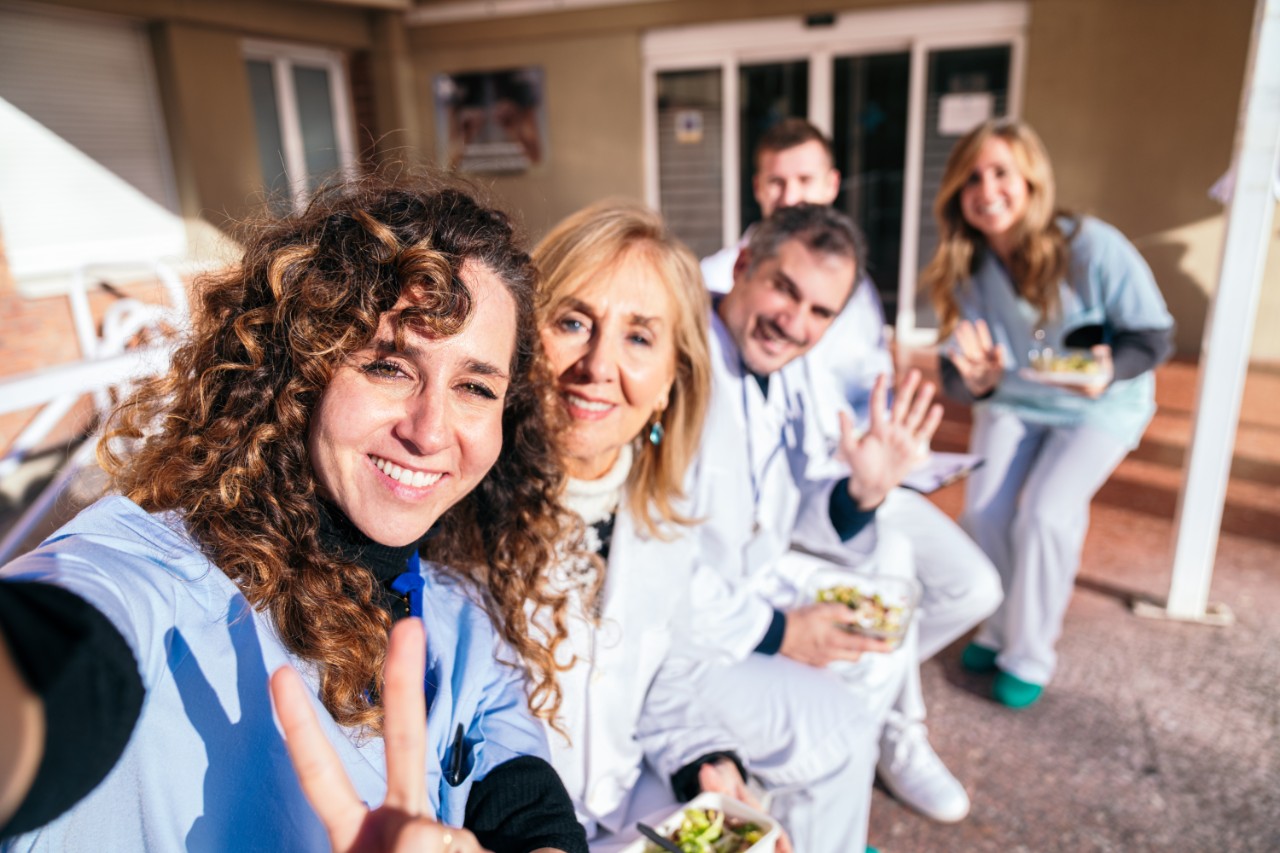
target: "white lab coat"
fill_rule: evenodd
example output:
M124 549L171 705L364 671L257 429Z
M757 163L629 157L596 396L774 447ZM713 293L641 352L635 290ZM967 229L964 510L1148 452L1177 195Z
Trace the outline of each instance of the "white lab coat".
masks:
M559 676L563 695L559 721L569 738L547 728L553 765L564 782L590 838L622 830L635 820L633 794L643 770L644 752L635 735L643 703L674 643L690 616L690 585L695 555L688 529L672 525L663 528L669 539L655 538L638 529L625 498L614 522L600 619L593 623L575 593L569 617L569 638L557 652L562 664L577 656L576 665ZM714 721L698 714L698 709L679 698L698 681L688 662L669 666L665 670L672 683L661 692L674 701L663 721L670 736L699 751L689 761L709 752L732 749L731 739Z
M723 649L732 660L740 660L753 650L768 629L774 607L785 609L798 605L817 563L796 553L803 550L844 564L860 562L873 552L876 542L874 523L848 543L842 542L830 521L829 502L840 468L831 461L835 449L817 424L811 381L801 360L770 376L767 399L741 362L736 345L718 317L713 312L711 326L713 393L701 447L686 486L694 516L704 521L696 529L700 557L694 574L695 634L704 646Z
M963 530L924 496L901 488L895 489L877 513L876 530L900 534L910 539L916 577L924 590L918 615L920 660L927 659L972 628L995 610L1002 598L1001 581L992 562ZM793 372L805 371L810 393L818 408L814 418L832 446L839 436L839 412L849 412L862 429L867 427L872 386L879 375L893 376L894 366L885 333L883 309L874 284L864 276L856 285L847 304L813 350L787 368ZM707 288L714 293L726 293L732 288L734 260L751 235L749 229L740 243L701 260L701 266ZM909 672L896 708L909 720L923 720L926 712L918 671Z
M716 721L733 735L734 748L768 789L780 792L774 808L801 850L823 853L856 849L865 834L880 728L915 653L914 630L897 653L867 655L856 664L817 669L783 657L752 654L770 624L774 608L789 609L811 600L813 574L855 564L860 570L910 573L910 547L906 540L879 541L873 523L847 544L841 541L829 518L830 491L838 485L830 466L831 449L816 421L812 386L800 361L771 376L767 398L742 364L736 346L717 316L711 315L713 395L702 443L686 486L694 516L704 521L692 531L697 550L692 593L691 656L702 656L701 664L688 664L694 679L661 679L651 688L639 732L649 760L663 777L710 750L697 740L698 728L687 723L699 714ZM685 665L676 658L664 670Z

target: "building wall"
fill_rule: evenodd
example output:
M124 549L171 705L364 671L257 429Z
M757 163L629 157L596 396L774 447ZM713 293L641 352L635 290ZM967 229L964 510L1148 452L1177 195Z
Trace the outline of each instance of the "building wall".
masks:
M1054 159L1063 204L1108 220L1128 234L1150 263L1178 322L1177 345L1182 353L1199 351L1207 305L1216 282L1224 224L1221 205L1206 194L1230 162L1254 8L1253 0L1031 0L1022 114L1040 131ZM496 190L525 213L535 235L582 204L608 194L640 195L643 172L641 35L649 28L809 13L913 5L903 2L821 2L686 0L680 3L656 3L413 27L410 36L425 98L434 72L543 64L553 159L534 174L493 179ZM1252 351L1255 359L1280 361L1280 237L1274 239ZM429 150L436 131L424 103L423 141Z
M324 3L262 2L255 0L59 0L38 5L70 15L108 15L147 23L180 204L193 257L214 263L234 256L235 246L227 241L230 226L255 211L261 176L241 42L248 38L311 45L353 52L378 53L382 59L374 72L389 91L395 80L396 62L407 66L406 51L378 51L381 46L404 36L399 21L378 26L388 13ZM58 295L36 298L22 294L9 272L0 243L0 378L71 362L81 357L67 298ZM0 414L0 452L4 451L37 410ZM391 129L417 120L404 118L406 103L402 85L384 109L380 101L378 120ZM120 293L147 301L164 302L163 290L154 282L124 283ZM50 436L49 443L61 442L83 426L91 410L81 406ZM90 306L97 319L118 296L95 290Z
M1205 312L1216 281L1223 227L1223 206L1209 197L1208 190L1230 165L1253 8L1246 0L1209 4L1199 0L1168 0L1155 13L1151 3L1103 0L1035 0L1032 7L1026 80L1025 116L1041 133L1053 157L1063 204L1106 218L1128 235L1151 265L1178 322L1178 350L1189 353L1199 350ZM1280 328L1273 324L1269 336L1274 338Z
M437 129L432 92L436 74L538 65L543 67L547 117L547 157L525 174L481 180L494 186L504 207L523 218L527 230L537 237L566 214L604 196L622 196L638 199L643 196L643 116L639 107L642 75L638 30L563 37L523 38L511 43L424 46L421 34L412 32L417 60L417 90L426 101L420 106L424 144L429 155L434 154Z
M196 220L222 228L228 219L244 215L262 176L255 140L248 81L238 35L230 31L205 28L177 22L161 22L152 27L163 106L169 130L183 216L189 222Z

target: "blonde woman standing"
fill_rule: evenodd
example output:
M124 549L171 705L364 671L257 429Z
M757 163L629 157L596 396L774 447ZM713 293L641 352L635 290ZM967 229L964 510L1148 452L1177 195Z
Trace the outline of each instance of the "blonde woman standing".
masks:
M996 120L984 123L961 139L950 154L935 207L941 242L923 277L931 290L944 341L941 359L944 387L952 397L975 404L971 449L986 461L968 482L962 524L994 561L1005 585L1005 599L964 652L963 665L974 671L996 671L993 698L1012 708L1036 702L1055 671L1055 650L1080 559L1092 497L1141 436L1155 409L1153 369L1170 354L1172 320L1149 268L1137 250L1114 227L1090 217L1072 217L1056 209L1053 170L1039 137L1021 121ZM1035 371L1034 355L1086 348L1095 364L1087 376L1054 377Z

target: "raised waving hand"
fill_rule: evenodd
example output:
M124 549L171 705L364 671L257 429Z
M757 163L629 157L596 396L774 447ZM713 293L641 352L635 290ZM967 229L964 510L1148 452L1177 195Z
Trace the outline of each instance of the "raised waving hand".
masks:
M888 405L887 376L878 377L872 391L870 411L870 427L866 433L859 434L849 416L842 412L839 453L850 469L848 485L849 494L861 509L871 509L880 504L891 489L899 485L906 475L928 455L930 442L941 421L943 407L932 402L936 390L931 382L922 382L919 370L911 370L896 390L893 406Z

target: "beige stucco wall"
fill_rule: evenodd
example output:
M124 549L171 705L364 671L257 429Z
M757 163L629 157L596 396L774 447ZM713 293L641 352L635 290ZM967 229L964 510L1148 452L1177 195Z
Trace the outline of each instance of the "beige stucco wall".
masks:
M247 76L239 40L233 33L167 22L154 27L158 71L184 219L200 219L221 228L228 217L237 218L246 212L246 202L261 182Z
M1168 0L1156 8L1145 2L1102 0L1034 0L1028 37L1024 116L1040 131L1054 159L1062 203L1107 219L1122 229L1148 259L1177 320L1179 351L1190 353L1200 348L1204 317L1217 277L1223 231L1223 206L1208 197L1208 190L1230 164L1253 9L1252 0L1229 0L1211 5L1199 0ZM1259 314L1259 342L1276 336L1279 329ZM1274 291L1278 283L1272 277L1267 289Z
M1041 133L1055 161L1062 203L1113 222L1129 235L1151 264L1178 323L1177 345L1184 354L1199 351L1206 309L1216 281L1224 226L1222 209L1206 192L1229 165L1254 7L1253 0L1030 0L1023 114ZM534 174L493 180L499 193L525 212L534 233L582 204L609 193L641 194L643 161L640 37L647 28L911 4L900 2L790 2L785 0L686 0L411 28L410 36L424 98L428 98L434 72L544 65L553 160ZM1256 359L1280 361L1280 236L1273 241L1252 350ZM423 103L424 145L430 150L435 132L430 103Z
M428 152L433 152L437 133L432 86L437 73L500 69L534 64L543 67L547 126L547 157L525 174L482 178L496 191L502 204L523 218L528 233L536 239L561 217L598 198L615 195L639 199L643 194L643 147L640 93L642 84L639 33L632 31L559 38L523 38L513 43L423 47L417 42L418 91L428 100L422 105L423 139Z

